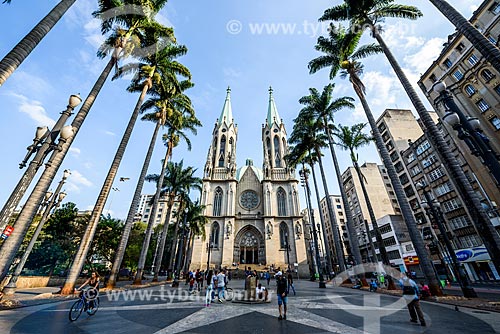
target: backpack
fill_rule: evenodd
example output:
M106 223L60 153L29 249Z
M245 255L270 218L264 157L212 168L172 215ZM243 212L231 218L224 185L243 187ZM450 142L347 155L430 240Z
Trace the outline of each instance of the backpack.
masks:
M415 295L416 291L414 287L410 285L404 285L403 288L403 295Z

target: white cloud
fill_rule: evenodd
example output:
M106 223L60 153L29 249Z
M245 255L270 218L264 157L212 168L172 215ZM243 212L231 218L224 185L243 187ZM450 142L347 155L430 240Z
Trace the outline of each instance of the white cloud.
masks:
M23 95L10 92L8 95L15 98L19 105L18 111L22 113L26 114L33 120L34 120L37 126L48 126L50 129L55 124L55 120L54 120L48 116L46 111L41 102L34 100L32 100Z
M78 171L77 170L73 170L72 169L70 178L67 179L72 181L70 182L84 186L89 187L93 186L93 183L90 181Z
M426 71L432 63L432 62L436 60L443 48L443 44L445 43L445 40L441 38L432 38L425 43L415 54L407 55L404 59L405 63L409 65L412 69L418 73L422 73Z
M49 82L42 78L24 71L19 71L18 69L12 77L15 86L17 91L28 92L30 96L43 97L53 94L54 90L53 86Z
M94 165L90 162L86 162L85 164L84 162L84 167L87 169L91 169L93 166Z
M79 148L75 147L70 147L69 150L70 154L71 152L73 156L77 158L80 156L81 152L81 150Z
M231 79L233 79L241 77L242 73L239 71L235 69L230 67L225 67L227 68L223 68L223 73L226 79L226 80Z
M370 72L366 72L362 79L366 87L367 97L368 101L374 112L381 107L385 108L388 107L396 102L396 95L393 91L399 89L400 84L397 78L393 75L387 76L377 71L372 71Z
M116 134L114 132L107 130L103 132L105 133L103 134L105 134L109 136L116 136Z

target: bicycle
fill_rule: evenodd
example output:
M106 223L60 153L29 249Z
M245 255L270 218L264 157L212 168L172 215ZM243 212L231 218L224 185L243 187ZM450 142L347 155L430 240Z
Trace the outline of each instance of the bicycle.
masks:
M70 309L69 314L69 320L72 322L77 320L80 316L83 311L86 311L89 316L93 316L97 312L99 305L100 299L99 301L98 290L93 288L81 291L79 295L79 299L74 303Z
M226 286L224 289L222 296L225 301L231 301L233 299L234 295L233 289L229 287Z

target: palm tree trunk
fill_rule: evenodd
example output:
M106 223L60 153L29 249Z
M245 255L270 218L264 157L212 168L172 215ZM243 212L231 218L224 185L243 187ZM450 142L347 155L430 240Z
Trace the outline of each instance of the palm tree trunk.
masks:
M62 17L69 8L74 4L76 0L62 0L11 50L0 62L0 88L8 78L27 57L46 35Z
M90 248L106 202L107 200L127 146L138 117L141 106L148 90L150 86L145 84L121 140L105 180L95 204L86 229L78 250L75 256L72 267L71 267L63 288L60 294L69 294L73 292L76 281L86 261L86 258Z
M371 202L369 198L361 171L358 162L354 160L351 160L358 176L361 186L366 205L368 210L373 229L375 233L376 239L381 256L383 264L390 266L389 260L387 256L387 252L383 242L382 236L378 226ZM375 263L377 263L378 259L375 248L366 220L365 219L367 237L368 237L371 249L372 249L372 255ZM352 157L354 152L351 152Z
M498 72L500 72L500 50L494 45L481 33L464 17L452 6L447 1L441 0L430 0L431 3L448 19L464 37L468 39L473 45Z
M170 147L168 147L166 153L165 157L162 164L162 168L160 173L158 182L156 188L156 190L151 208L151 212L148 220L148 224L146 229L140 256L139 258L137 270L133 285L142 285L142 278L150 241L153 230L153 225L156 219L158 203L165 174L171 152Z
M363 92L358 83L362 83L357 75L351 72L350 75L354 89L360 100L372 130L372 134L375 140L377 148L386 169L396 196L404 220L407 226L411 240L419 258L420 264L427 281L432 294L436 296L441 296L442 292L437 278L434 272L433 267L421 236L418 230L416 222L402 186L381 135L369 106Z
M340 271L343 272L346 270L345 263L343 247L342 243L341 243L339 230L330 197L326 178L321 157L321 151L316 147L316 152L321 173L323 186L325 194L328 211L334 239L336 249L337 259L339 266ZM361 256L359 251L359 247L356 248L355 249L351 239L352 250L354 254L355 258L358 263L361 263Z
M174 201L173 199L175 198L173 194L169 194L168 205L168 210L164 224L162 232L157 255L154 269L154 273L153 282L157 282L158 280L159 273L163 258L165 245L167 238L168 229L170 224L171 217Z
M477 194L472 187L458 161L451 151L443 136L430 116L428 112L393 55L375 28L375 37L382 48L392 67L402 84L411 101L419 115L421 120L425 127L432 145L437 151L445 167L450 174L452 182L462 198L472 217L472 221L488 252L497 271L500 272L500 237L496 231L483 207Z
M178 250L177 249L178 243L176 242L178 234L180 216L178 216L176 222L173 234L172 242L169 248L170 252L169 251L168 269L173 269L173 263L176 258L177 260L176 254ZM177 263L176 266L177 268Z
M108 290L114 288L116 281L123 259L127 245L131 230L133 226L135 213L140 200L141 193L143 188L144 182L149 166L154 149L157 137L161 124L157 122L152 136L139 178L137 183L132 202L130 206L126 221L119 245L111 271L107 286Z
M189 268L191 262L192 256L193 247L194 245L195 235L192 233L190 237L188 252L185 263L183 268L183 272L187 272Z
M324 218L320 210L320 215L319 213L321 225L323 232L323 239L326 251L326 258L327 268L328 275L330 275L332 270L331 269L333 264L332 261L332 251L329 246L328 240L326 232L326 227ZM314 164L311 163L310 166L311 168L316 197L318 205L318 208L321 208L321 201L315 171Z
M347 222L346 224L350 240L351 249L358 265L362 264L362 259L361 255L355 227L352 214L343 183L341 171L338 162L334 148L334 145L331 132L326 117L324 117L325 132L328 138L329 146L332 158L341 195Z
M72 123L74 131L74 135L65 141L60 139L61 150L56 149L50 158L43 173L26 202L16 221L16 227L12 233L2 246L2 255L0 258L0 282L4 279L14 258L41 203L71 145L100 91L116 62L116 58L112 57L99 77L78 113L76 115Z

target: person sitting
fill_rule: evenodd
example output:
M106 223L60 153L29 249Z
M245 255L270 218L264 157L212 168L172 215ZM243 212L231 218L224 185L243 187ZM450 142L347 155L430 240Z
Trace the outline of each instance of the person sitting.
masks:
M377 284L377 283L373 278L370 283L369 291L372 292L376 292L378 287Z
M431 296L430 290L428 285L427 285L422 281L421 283L420 281L421 287L421 298L427 298Z
M361 281L358 279L356 279L356 281L355 285L352 286L352 289L361 289L362 285L361 286Z
M260 282L256 288L256 297L258 300L262 300L267 301L268 297L268 291L265 287L264 288Z

